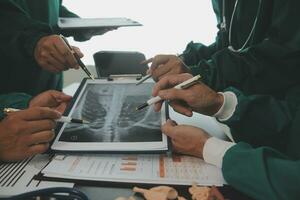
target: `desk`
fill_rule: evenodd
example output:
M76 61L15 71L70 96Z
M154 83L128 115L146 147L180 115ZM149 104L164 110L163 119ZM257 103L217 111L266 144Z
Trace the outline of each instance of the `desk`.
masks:
M177 113L170 109L170 118L178 122L178 124L187 124L197 126L202 128L213 135L219 138L226 138L224 131L229 131L223 125L222 128L215 119L210 117L195 113L192 118L186 117ZM78 184L74 186L83 192L92 200L113 200L121 196L126 197L130 197L133 193L131 188L127 188L123 186L115 185L118 187L103 187L103 184L88 186ZM238 199L249 199L239 193L231 188L227 186L220 188L221 192L226 195L225 197L231 200ZM66 94L73 95L78 87L80 83L74 83L63 89ZM181 188L176 188L180 194L186 197L189 197L187 189L189 187L179 187ZM141 200L143 199L137 196L136 199Z

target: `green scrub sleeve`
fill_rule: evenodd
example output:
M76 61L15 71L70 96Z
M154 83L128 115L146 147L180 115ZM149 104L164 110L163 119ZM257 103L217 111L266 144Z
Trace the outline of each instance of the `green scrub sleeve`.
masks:
M36 44L39 40L41 38L48 35L51 35L53 32L50 26L44 23L39 22L32 19L27 14L22 8L12 1L6 0L8 1L0 1L0 6L1 10L0 15L0 24L3 28L0 32L0 48L2 53L7 57L13 60L21 60L25 61L34 62L34 51Z
M186 65L191 66L196 65L199 61L200 60L206 60L210 58L217 50L216 45L216 43L214 43L208 46L205 45L200 43L194 43L192 40L187 46L181 56L183 60Z
M9 93L11 94L0 95L0 120L2 120L3 119L5 115L3 111L4 108L12 108L23 109L27 108L30 101L32 97L33 96L28 95L24 93Z
M223 175L228 184L247 195L257 200L299 200L300 198L299 188L300 182L300 160L293 160L274 150L267 147L253 148L249 145L245 143L238 143L229 149L224 156L222 169Z
M229 126L232 134L236 141L245 141L252 144L257 145L273 146L275 148L284 148L285 144L287 143L286 138L287 133L292 123L297 110L297 98L293 97L295 92L291 91L287 96L286 100L280 100L268 95L245 95L240 91L232 87L230 87L224 90L232 92L237 96L237 106L232 116L228 120L220 122ZM297 97L300 95L295 95Z

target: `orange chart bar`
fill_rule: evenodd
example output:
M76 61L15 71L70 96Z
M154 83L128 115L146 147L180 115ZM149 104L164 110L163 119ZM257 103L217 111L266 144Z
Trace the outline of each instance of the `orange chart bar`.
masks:
M122 158L122 160L133 161L137 161L137 157L126 157Z
M165 170L164 161L164 157L165 156L161 155L159 161L159 169L160 177L163 178L165 177Z
M123 167L119 170L124 171L136 171L136 168L128 167Z
M135 162L125 162L127 163L122 163L122 165L126 165L135 166L138 164Z

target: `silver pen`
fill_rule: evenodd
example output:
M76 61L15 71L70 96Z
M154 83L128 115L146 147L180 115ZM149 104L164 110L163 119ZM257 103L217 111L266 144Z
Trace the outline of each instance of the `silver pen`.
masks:
M55 120L56 122L67 123L73 123L84 124L88 124L91 122L85 121L87 120L77 119L65 116L61 116L61 118ZM7 114L7 113L18 112L16 111L21 111L20 109L12 108L5 108L4 107L3 112Z
M149 74L147 75L141 79L135 84L138 85L139 85L146 81L148 79L152 77L152 76L153 75Z

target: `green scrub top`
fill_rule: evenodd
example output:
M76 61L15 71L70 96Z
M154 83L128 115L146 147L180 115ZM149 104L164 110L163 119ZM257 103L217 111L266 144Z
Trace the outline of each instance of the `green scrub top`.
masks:
M231 128L231 132L237 144L228 150L224 155L222 169L223 175L228 184L254 199L261 200L269 199L276 200L296 200L300 199L299 185L300 185L300 124L300 87L297 86L288 90L284 99L279 100L269 95L246 95L235 88L226 88L225 91L232 91L237 97L238 103L235 111L232 117L228 120L223 122Z
M183 53L183 59L187 65L191 68L193 75L201 74L203 82L219 92L230 86L237 88L248 94L271 94L280 97L284 96L287 89L300 83L300 23L297 22L300 18L300 0L288 0L284 1L272 0L262 0L261 10L259 12L257 24L248 44L246 48L240 53L235 53L229 50L228 33L235 0L225 0L225 17L227 22L227 26L226 30L221 29L222 16L223 10L223 0L212 0L214 11L216 15L218 23L218 31L216 39L213 44L206 46L200 43L190 42ZM236 13L233 19L232 32L232 45L237 49L241 47L245 42L251 31L259 6L259 0L239 0ZM206 27L202 27L204 31Z
M61 73L54 74L42 69L37 64L34 58L34 50L39 39L45 36L62 33L66 36L71 36L58 30L57 25L58 17L78 17L73 13L69 12L62 4L62 1L56 0L7 0L3 1L0 1L0 24L1 28L0 37L0 58L1 62L0 73L0 93L4 94L14 92L20 92L35 95L49 89L61 90L63 82Z

